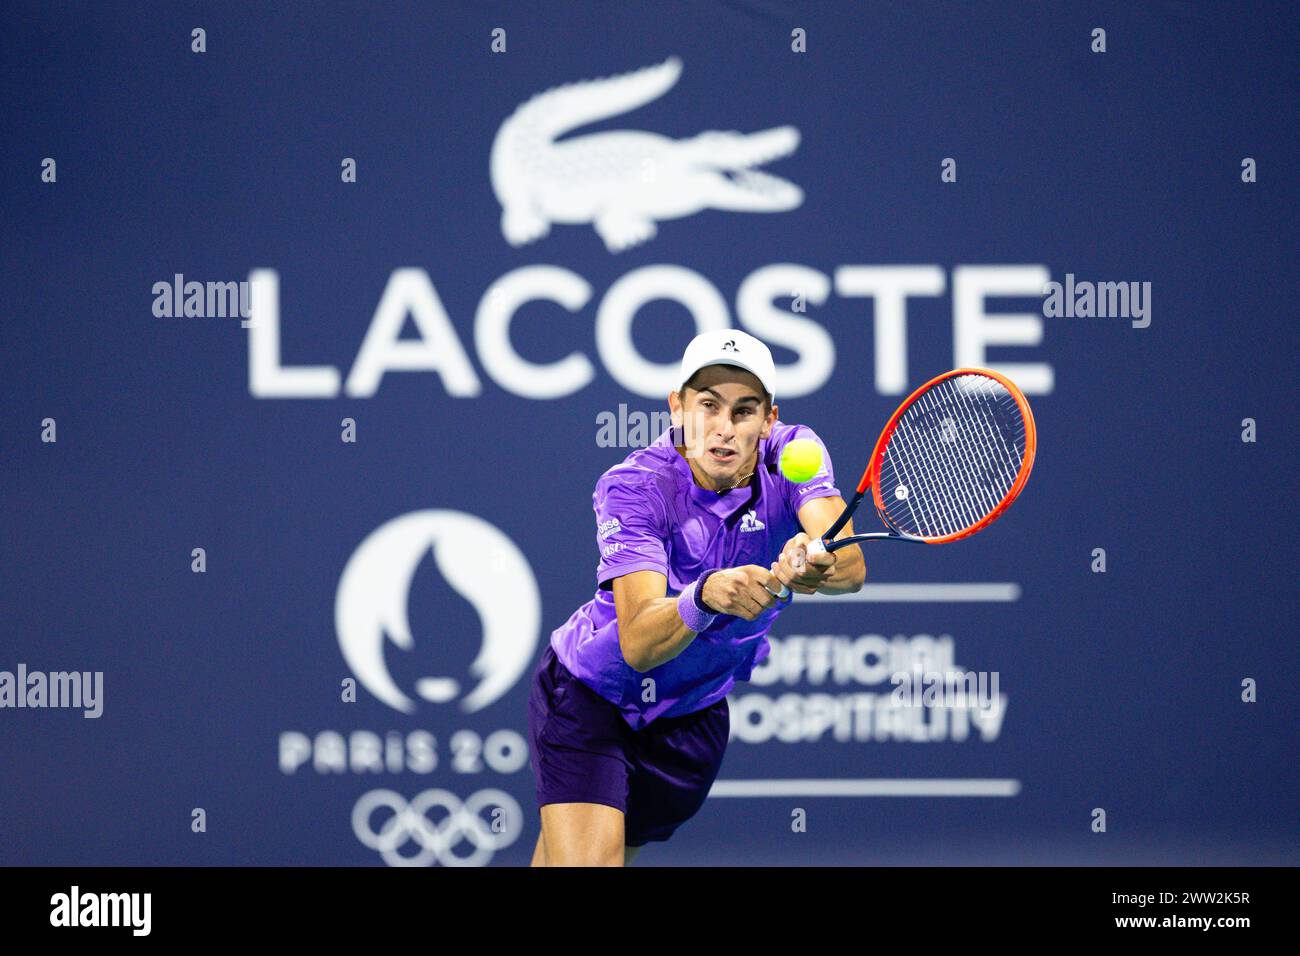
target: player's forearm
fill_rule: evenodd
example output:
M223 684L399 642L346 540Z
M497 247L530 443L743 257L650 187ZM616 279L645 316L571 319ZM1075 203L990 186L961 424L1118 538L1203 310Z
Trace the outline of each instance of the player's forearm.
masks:
M832 574L818 590L823 593L834 594L854 593L860 590L865 580L866 571L864 558L859 545L850 545L836 552L836 562Z
M677 597L666 597L646 601L626 625L620 623L619 634L620 645L625 661L637 671L644 672L676 658L692 641L697 634L690 630L680 615Z

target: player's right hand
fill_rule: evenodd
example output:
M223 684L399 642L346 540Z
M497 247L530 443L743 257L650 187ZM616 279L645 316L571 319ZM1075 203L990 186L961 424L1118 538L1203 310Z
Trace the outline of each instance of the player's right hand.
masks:
M735 615L751 622L767 609L777 604L781 583L769 570L756 565L747 565L736 568L720 570L708 576L701 597L705 604L720 613Z

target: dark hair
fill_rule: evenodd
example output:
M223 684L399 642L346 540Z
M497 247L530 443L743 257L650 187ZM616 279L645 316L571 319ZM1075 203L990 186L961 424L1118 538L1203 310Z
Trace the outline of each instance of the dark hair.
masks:
M712 366L704 366L698 370L679 388L678 393L679 400L683 403L685 402L685 392L686 388L699 388L694 384L696 377L704 369ZM760 382L760 391L762 395L765 412L770 413L772 408L772 395L764 388ZM728 366L730 367L739 368L738 366ZM741 371L749 371L742 368Z

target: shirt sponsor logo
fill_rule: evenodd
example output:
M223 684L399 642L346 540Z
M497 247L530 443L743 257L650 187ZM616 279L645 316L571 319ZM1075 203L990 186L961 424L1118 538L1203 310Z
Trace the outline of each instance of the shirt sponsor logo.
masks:
M833 484L829 481L824 481L816 484L805 485L798 487L798 494L803 495L814 490L831 488Z
M741 521L740 526L740 532L753 532L760 531L765 529L765 524L758 519L752 511L745 513Z
M626 548L626 544L622 542L618 542L605 547L602 551L602 555L604 558L608 558Z
M598 531L599 535L602 539L606 539L622 530L619 519L613 518L598 524Z

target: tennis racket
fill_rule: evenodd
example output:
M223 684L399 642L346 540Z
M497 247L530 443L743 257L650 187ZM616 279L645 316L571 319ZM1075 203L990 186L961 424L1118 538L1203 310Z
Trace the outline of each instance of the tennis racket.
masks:
M831 528L791 558L791 567L802 572L807 556L875 539L940 544L961 540L985 528L1006 511L1025 486L1035 458L1036 434L1032 411L1022 391L1006 377L988 369L964 368L947 372L925 383L907 398L889 420L875 446L855 494ZM886 531L835 538L869 493ZM791 592L783 584L779 596L784 599Z

